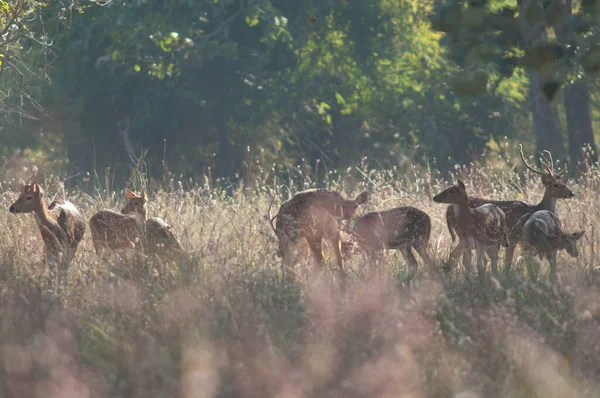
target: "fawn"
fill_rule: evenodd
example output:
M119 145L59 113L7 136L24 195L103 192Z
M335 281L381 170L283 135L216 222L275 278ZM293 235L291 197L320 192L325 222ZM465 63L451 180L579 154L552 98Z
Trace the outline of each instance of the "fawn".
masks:
M97 254L102 255L107 251L136 249L136 243L139 244L143 235L143 231L147 208L145 191L143 189L140 196L130 190L126 189L126 195L129 201L120 212L106 209L98 212L91 217L90 222L93 243Z
M550 278L552 282L556 282L556 261L557 251L564 250L573 257L578 257L577 241L584 235L585 231L581 230L571 233L566 233L562 230L559 219L550 211L542 210L536 212L528 219L523 228L523 247L525 252L531 254L539 256L540 260L547 258L550 265Z
M493 274L497 275L498 252L501 246L508 247L508 241L506 230L506 217L503 211L497 206L493 204L486 204L473 208L469 208L469 199L464 183L459 179L457 184L436 195L433 199L435 203L444 203L456 205L457 214L456 219L457 233L466 248L466 259L465 263L468 278L471 279L472 269L470 250L475 247L477 254L477 262L478 274L481 282L485 287L485 276L484 251L490 257Z
M340 193L321 189L308 189L300 192L282 204L276 216L271 216L269 207L269 222L278 239L278 245L277 256L283 259L284 270L292 267L296 259L295 253L299 242L302 238L306 240L318 266L322 266L323 257L322 250L322 240L327 238L332 244L339 269L343 271L343 261L341 251L341 232L338 221L347 220L352 218L358 206L365 203L368 198L368 192L362 192L355 200L345 200ZM273 227L273 221L276 217L276 225Z
M554 172L552 157L549 151L544 152L549 158L548 162L542 161L545 171L531 166L525 159L521 145L519 145L521 160L528 169L541 176L541 181L544 187L544 194L542 200L536 205L531 205L521 201L497 201L473 197L469 197L468 204L471 208L489 203L497 206L506 214L506 222L510 246L506 247L504 263L505 272L509 272L516 247L522 240L523 225L530 215L540 210L556 211L556 204L558 199L569 199L575 196L566 184L568 178L563 178L566 168L558 173ZM456 211L457 205L452 205L447 207L446 216L447 225L453 241L455 240L455 231L457 226ZM453 265L464 249L464 243L459 238L459 243L451 253L449 263Z
M94 215L90 221L92 228L92 234L97 253L104 249L118 250L123 249L142 249L152 253L157 253L161 251L183 251L183 248L172 227L160 218L154 217L147 219L147 202L145 188L138 194L126 188L125 192L128 199L127 204L122 208L120 213L110 210L104 210Z
M10 207L9 211L14 214L33 212L45 246L45 256L51 272L54 275L57 266L67 270L85 233L86 226L84 218L74 204L66 200L55 200L47 207L42 187L36 183L28 184L19 183L20 196ZM59 284L63 281L65 276L63 272L59 272Z
M376 264L378 255L385 249L399 249L408 264L410 273L409 279L414 276L418 268L418 264L412 251L413 247L425 263L431 263L431 259L428 253L428 247L431 229L431 219L425 212L413 207L404 206L383 211L367 213L353 220L352 235L363 250L367 252L372 265Z

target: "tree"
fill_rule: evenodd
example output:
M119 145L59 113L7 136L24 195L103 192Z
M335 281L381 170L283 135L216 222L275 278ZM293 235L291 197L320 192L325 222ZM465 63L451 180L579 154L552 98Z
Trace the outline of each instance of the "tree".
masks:
M598 35L594 33L599 7L596 1L584 1L574 15L572 1L558 0L532 0L504 1L474 0L465 1L458 0L444 2L432 19L434 26L452 37L450 48L462 67L477 69L491 68L504 76L511 76L519 67L528 70L530 75L530 94L537 150L548 149L559 156L564 153L564 145L558 116L554 100L561 87L568 83L564 98L568 116L569 147L573 164L581 159L581 145L589 144L594 148L589 109L583 82L577 83L587 74L597 72L599 63L597 59ZM549 38L549 33L558 39Z

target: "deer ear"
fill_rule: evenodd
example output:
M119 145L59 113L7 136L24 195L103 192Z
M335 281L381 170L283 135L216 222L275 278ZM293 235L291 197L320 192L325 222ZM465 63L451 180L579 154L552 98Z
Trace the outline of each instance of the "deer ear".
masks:
M577 231L571 234L575 240L579 240L585 233L584 229L579 231Z
M137 195L132 191L128 188L126 188L125 191L125 193L128 199L130 200L136 197Z
M457 181L458 183L457 184L459 188L463 191L466 191L466 188L463 182L459 179Z
M358 195L358 196L355 200L357 204L365 204L368 200L368 196L369 196L367 191L365 191Z
M143 201L146 201L146 192L145 188L146 187L142 188L140 197L141 197Z

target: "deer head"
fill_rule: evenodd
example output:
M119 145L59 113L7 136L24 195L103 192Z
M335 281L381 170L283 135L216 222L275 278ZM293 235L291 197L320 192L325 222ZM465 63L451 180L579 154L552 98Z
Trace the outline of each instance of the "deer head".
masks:
M44 190L36 183L26 183L19 182L19 188L21 193L18 199L10 206L9 211L14 214L21 213L26 213L38 211L42 209L43 203Z
M336 219L341 220L348 220L353 218L358 207L359 206L366 203L368 200L368 193L369 192L365 191L360 194L354 199L346 199L342 201L336 215Z
M581 239L585 232L584 230L580 230L573 233L567 234L564 235L565 242L564 240L565 249L569 255L573 257L577 257L579 253L577 246L577 241Z
M433 197L433 201L437 203L455 204L468 203L468 197L464 183L459 179L457 182L457 184L450 187Z
M519 144L519 150L522 162L531 171L541 176L541 180L545 190L545 195L552 198L561 199L566 199L574 197L574 194L566 184L568 180L568 176L566 176L567 166L561 171L555 174L552 156L549 151L545 150L543 152L549 159L549 161L541 161L545 170L538 169L530 165L525 159L522 148L522 144Z
M145 189L143 187L140 196L126 187L125 192L129 202L125 205L121 211L121 213L126 214L136 214L141 215L145 219L147 215L147 205Z

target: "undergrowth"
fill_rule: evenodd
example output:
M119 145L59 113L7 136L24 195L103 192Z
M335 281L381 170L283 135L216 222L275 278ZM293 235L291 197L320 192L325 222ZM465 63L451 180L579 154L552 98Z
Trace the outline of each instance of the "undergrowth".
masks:
M14 181L2 183L0 205L0 261L0 339L2 343L1 386L4 397L346 397L597 397L600 393L600 278L594 268L599 263L596 249L600 174L594 167L569 185L577 197L559 201L558 212L566 230L586 229L578 259L559 254L560 285L550 285L544 272L536 282L529 279L522 257L498 281L490 301L466 281L462 268L445 275L434 269L448 257L451 244L444 217L445 206L433 203L431 197L449 185L438 173L423 171L371 170L365 162L342 177L332 172L319 182L300 174L284 183L263 170L245 186L220 188L207 179L198 183L167 178L149 184L139 167L131 180L133 189L146 185L150 195L149 215L163 217L174 227L188 253L167 262L134 254L103 261L94 254L89 228L69 272L69 285L61 296L52 295L45 284L42 242L32 215L12 215L7 211L16 194ZM389 252L376 277L369 273L360 253L347 260L344 284L336 271L329 247L325 247L328 269L321 273L310 264L298 264L298 278L291 280L282 278L274 234L265 218L272 199L274 210L296 190L316 186L340 190L347 198L369 189L372 198L360 212L415 205L432 217L431 252L437 264L420 266L414 285L403 284L407 266L399 253ZM543 194L539 176L472 167L457 169L471 193L478 196L538 202ZM123 193L98 182L93 189L64 192L57 179L47 178L45 186L48 196L63 195L78 205L88 218L103 207L120 209Z

